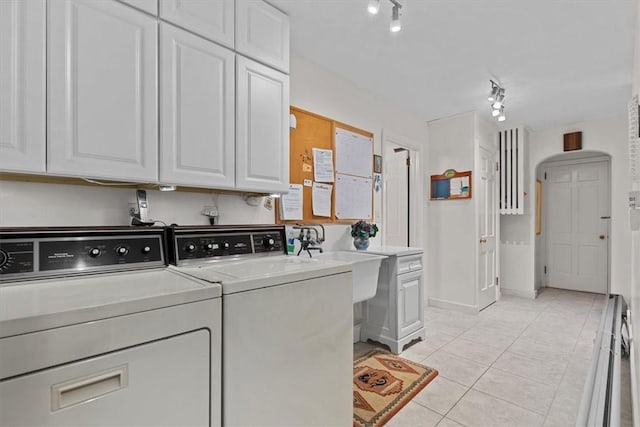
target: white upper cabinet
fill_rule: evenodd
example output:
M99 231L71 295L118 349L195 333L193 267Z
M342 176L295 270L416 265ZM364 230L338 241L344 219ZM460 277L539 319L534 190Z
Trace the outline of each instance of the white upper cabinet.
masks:
M45 72L45 32L46 6L44 0L1 0L0 5L0 170L17 172L45 172L45 123L46 119L45 88L46 77Z
M214 41L230 48L234 47L234 0L160 0L160 15L161 19L168 21L204 37Z
M243 190L269 192L282 192L288 190L289 171L289 76L241 56L237 56L236 65L237 96L236 101L236 188Z
M153 15L156 16L158 15L158 0L118 0L123 2Z
M199 37L165 23L161 23L160 53L161 63L160 73L161 113L160 173L160 182L201 187L234 188L234 134L235 83L234 66L235 54L231 51Z
M236 0L236 48L238 52L285 72L289 73L289 17L274 7L261 0Z
M56 1L49 9L48 42L48 172L56 174L135 181L156 182L157 178L158 125L157 118L157 22L154 18L115 1L75 0Z

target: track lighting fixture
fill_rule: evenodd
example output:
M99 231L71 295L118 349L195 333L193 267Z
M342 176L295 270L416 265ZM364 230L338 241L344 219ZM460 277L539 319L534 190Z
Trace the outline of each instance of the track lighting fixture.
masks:
M498 93L496 96L495 100L491 106L495 109L500 109L503 105L504 95L505 89L503 88L499 88Z
M368 12L373 15L374 15L378 14L380 5L380 0L369 0L368 5Z
M491 115L496 118L500 122L505 121L506 117L504 111L504 106L505 88L502 87L497 83L490 79L491 89L487 99L489 101L491 108Z
M392 17L390 25L390 32L394 33L399 32L402 28L400 17L400 10L402 6L398 0L389 0L392 4ZM368 7L367 9L370 14L374 15L378 14L380 7L380 0L368 0Z

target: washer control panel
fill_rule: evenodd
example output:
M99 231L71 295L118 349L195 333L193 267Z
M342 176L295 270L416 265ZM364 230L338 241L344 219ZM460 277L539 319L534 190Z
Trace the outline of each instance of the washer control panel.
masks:
M245 257L263 255L281 255L286 254L284 227L275 226L271 228L248 229L243 227L239 229L216 227L198 229L186 228L179 228L173 229L170 239L173 245L172 263L179 265L184 261L210 259L221 259L231 257Z
M78 232L35 232L31 234L23 232L1 232L0 237L0 282L50 276L112 271L165 265L164 250L164 236L162 230L155 233L138 234L134 232L108 234L104 232L82 234Z

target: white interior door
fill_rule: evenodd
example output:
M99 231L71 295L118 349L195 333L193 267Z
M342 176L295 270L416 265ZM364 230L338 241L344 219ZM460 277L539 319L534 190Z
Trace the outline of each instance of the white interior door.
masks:
M496 250L497 230L497 212L496 185L496 153L480 147L480 172L474 196L478 198L479 230L478 287L478 309L481 310L496 301L496 287L498 278L497 271L497 254Z
M384 152L384 166L383 170L384 184L384 191L386 194L386 202L387 208L384 217L385 244L393 246L409 246L409 163L408 161L410 152L405 148L391 145L385 145Z
M609 165L607 160L589 163L567 164L549 167L546 172L546 196L547 272L547 286L575 290L599 293L607 293L608 241L607 219L601 217L609 217Z

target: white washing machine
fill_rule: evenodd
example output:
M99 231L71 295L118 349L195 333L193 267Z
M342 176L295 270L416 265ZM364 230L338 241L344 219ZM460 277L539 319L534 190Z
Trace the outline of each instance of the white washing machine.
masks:
M165 266L164 229L96 228L89 229L68 228L64 229L0 229L0 426L220 426L221 379L220 367L221 325L221 290L219 286L179 274Z
M223 426L350 426L353 418L352 376L353 352L352 339L353 317L351 265L339 262L305 257L287 256L284 226L253 227L175 228L170 240L174 249L174 262L177 270L198 279L221 284L223 292Z

